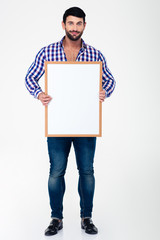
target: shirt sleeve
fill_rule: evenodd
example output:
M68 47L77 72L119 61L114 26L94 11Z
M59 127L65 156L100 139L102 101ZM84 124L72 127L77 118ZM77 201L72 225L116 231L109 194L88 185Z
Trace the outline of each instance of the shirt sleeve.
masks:
M105 90L106 98L110 96L114 90L115 88L116 83L114 78L111 72L107 66L106 60L102 53L99 50L99 61L102 61L102 88Z
M35 58L35 60L32 64L28 70L28 71L25 78L25 85L28 90L32 96L33 95L36 99L41 91L42 93L42 90L38 83L39 79L41 78L45 71L44 68L44 63L45 59L44 48L42 48L38 53Z

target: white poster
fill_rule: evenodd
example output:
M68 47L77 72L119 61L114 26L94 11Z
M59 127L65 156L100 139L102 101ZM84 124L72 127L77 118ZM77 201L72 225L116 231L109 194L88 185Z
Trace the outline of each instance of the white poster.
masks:
M102 62L45 62L45 81L46 93L52 97L51 101L46 109L46 136L101 136L101 103L99 100L99 91L101 90L102 82Z

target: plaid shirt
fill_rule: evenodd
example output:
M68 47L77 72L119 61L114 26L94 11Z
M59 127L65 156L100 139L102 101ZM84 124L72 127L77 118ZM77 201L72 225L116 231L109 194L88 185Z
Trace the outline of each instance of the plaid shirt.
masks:
M42 48L38 53L35 58L35 60L30 67L25 78L25 84L31 95L33 95L36 99L42 90L38 83L39 79L41 78L45 71L44 66L44 62L47 61L67 61L67 59L64 51L63 42L64 36L60 42L58 42L54 43ZM105 91L106 95L106 97L109 97L112 93L115 87L115 80L107 66L107 64L105 58L100 51L99 51L85 43L82 38L82 47L79 52L77 56L76 61L102 61L102 87Z

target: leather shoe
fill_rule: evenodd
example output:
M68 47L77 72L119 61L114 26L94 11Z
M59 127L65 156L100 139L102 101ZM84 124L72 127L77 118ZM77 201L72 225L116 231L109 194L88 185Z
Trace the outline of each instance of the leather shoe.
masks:
M51 221L49 226L48 227L45 231L45 235L48 236L54 235L58 233L58 230L61 230L63 228L63 224L62 220L60 221L57 219L52 219L52 221Z
M84 218L84 220L81 220L81 228L85 230L86 233L91 234L97 234L98 232L98 230L93 223L91 219L92 218Z

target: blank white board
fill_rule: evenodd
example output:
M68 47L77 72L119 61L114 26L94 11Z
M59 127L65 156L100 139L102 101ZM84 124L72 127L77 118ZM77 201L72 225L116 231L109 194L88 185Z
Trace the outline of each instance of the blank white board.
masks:
M99 100L99 91L102 90L102 62L53 62L49 61L45 63L45 93L51 96L52 98L51 102L48 105L45 110L45 136L49 137L54 136L101 136L101 103Z

